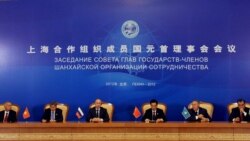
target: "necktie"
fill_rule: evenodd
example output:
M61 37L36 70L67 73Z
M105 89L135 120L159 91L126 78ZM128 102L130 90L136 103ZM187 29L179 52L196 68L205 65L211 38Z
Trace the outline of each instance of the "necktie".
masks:
M156 120L156 111L153 111L153 113L152 120Z
M243 112L241 112L240 115L240 121L243 121Z
M8 122L8 117L9 113L6 113L4 119L3 123L4 122Z
M51 114L51 120L55 120L55 111L52 111Z
M96 111L96 117L98 117L99 119L100 115L100 110L98 108Z

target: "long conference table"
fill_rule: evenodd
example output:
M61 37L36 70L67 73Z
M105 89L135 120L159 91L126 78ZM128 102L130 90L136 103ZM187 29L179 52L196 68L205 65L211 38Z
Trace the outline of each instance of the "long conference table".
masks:
M0 124L0 141L52 141L98 141L102 140L109 141L250 141L250 123L234 123L222 122L200 123L171 122L161 123L152 123L130 122L121 122L99 123L81 123L77 122L55 123L24 122L18 123Z

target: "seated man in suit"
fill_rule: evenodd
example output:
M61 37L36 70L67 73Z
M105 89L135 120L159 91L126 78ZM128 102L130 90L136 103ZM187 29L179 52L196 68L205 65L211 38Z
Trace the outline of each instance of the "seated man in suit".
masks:
M91 122L97 122L95 123L102 122L109 122L110 118L109 120L109 116L107 110L105 108L101 107L102 103L103 102L99 99L96 99L95 102L95 107L94 107L90 109L89 110L88 115L86 119L86 121Z
M195 100L190 104L192 104L192 108L187 110L189 111L189 112L191 116L188 119L187 117L187 121L189 121L196 122L194 121L203 122L209 122L211 121L211 117L208 114L206 109L200 107L200 102L196 100Z
M238 100L237 101L238 107L232 109L231 113L229 117L229 121L232 122L249 122L250 120L250 116L249 111L250 113L249 109L250 110L249 108L245 107L245 100L241 99L240 99Z
M53 102L51 103L50 104L50 108L45 109L44 113L42 117L42 121L43 123L50 122L63 122L63 118L62 111L61 109L57 108L57 102Z
M158 104L158 101L154 99L153 98L150 102L150 104L151 108L147 110L146 111L142 118L142 121L147 123L151 122L155 122L159 123L160 122L164 122L166 121L166 117L162 109L157 108Z
M0 122L6 123L10 123L17 122L17 116L15 111L11 110L12 104L11 102L5 102L4 105L5 110L1 111L0 114Z

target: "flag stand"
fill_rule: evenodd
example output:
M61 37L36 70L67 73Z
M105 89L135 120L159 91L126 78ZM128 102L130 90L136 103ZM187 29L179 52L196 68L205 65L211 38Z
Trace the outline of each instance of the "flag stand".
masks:
M133 122L137 123L138 121L137 122L138 118L135 118L135 121Z
M25 120L25 124L27 124L29 122L27 117Z

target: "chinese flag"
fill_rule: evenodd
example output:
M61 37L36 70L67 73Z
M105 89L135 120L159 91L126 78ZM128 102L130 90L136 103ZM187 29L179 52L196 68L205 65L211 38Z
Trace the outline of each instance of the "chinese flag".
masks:
M135 118L139 118L141 116L141 112L139 110L137 106L135 106L134 110L133 115Z
M26 107L23 113L23 118L26 119L30 117L30 114L28 108Z

